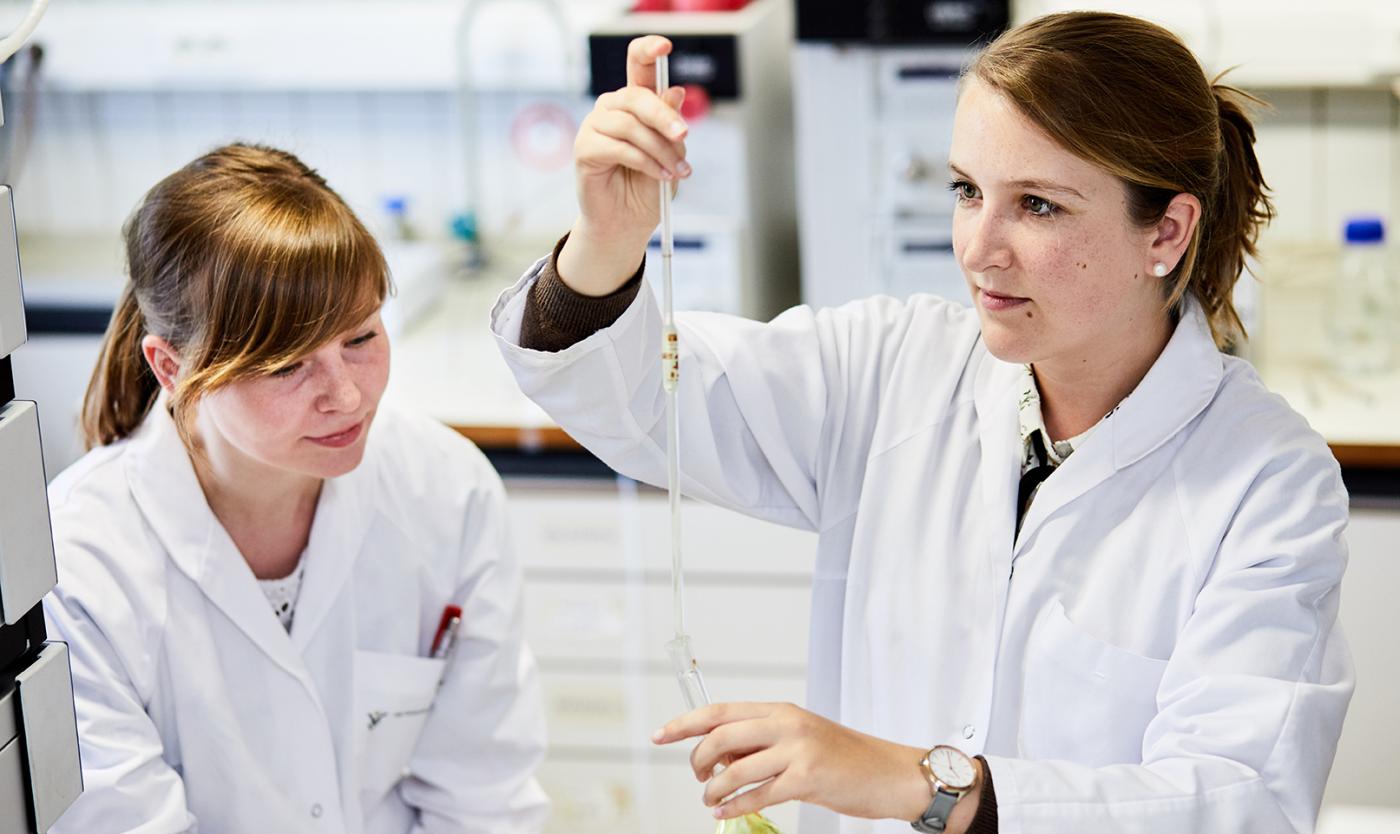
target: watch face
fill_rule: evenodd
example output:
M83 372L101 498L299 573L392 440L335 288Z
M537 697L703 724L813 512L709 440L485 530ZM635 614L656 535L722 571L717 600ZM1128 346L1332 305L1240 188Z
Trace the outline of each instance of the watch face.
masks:
M976 776L976 768L972 759L958 749L948 746L937 746L929 753L928 760L934 776L950 789L964 791L971 788Z

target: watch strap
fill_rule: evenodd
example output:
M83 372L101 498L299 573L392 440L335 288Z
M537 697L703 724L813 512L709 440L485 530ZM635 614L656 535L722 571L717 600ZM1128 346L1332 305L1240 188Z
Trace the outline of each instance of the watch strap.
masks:
M949 791L940 787L935 791L931 803L920 818L911 823L911 827L916 831L926 834L943 834L947 826L948 820L961 794Z

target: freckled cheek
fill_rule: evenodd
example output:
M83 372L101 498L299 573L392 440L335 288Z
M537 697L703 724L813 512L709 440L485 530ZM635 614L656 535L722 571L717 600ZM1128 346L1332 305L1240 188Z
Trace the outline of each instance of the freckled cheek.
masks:
M1031 269L1036 278L1036 286L1041 289L1041 303L1047 307L1056 308L1073 318L1102 302L1102 263L1091 242L1080 236L1062 236L1043 248Z
M364 357L364 361L353 366L356 380L362 395L367 400L366 405L370 410L377 405L387 385L389 374L389 351L386 344L384 347Z
M294 443L306 434L314 414L314 400L308 393L310 387L303 385L281 391L264 390L247 399L245 406L248 425L258 433L257 441L262 447L275 451Z

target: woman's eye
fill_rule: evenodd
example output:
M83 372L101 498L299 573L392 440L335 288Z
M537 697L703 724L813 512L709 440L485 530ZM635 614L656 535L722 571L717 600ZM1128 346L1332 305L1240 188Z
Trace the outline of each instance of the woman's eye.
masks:
M971 183L961 180L955 180L948 183L948 189L955 193L959 201L972 200L977 198L977 189Z
M280 378L289 377L302 366L302 363L298 362L293 364L283 367L275 371L271 372L270 376Z
M1036 216L1050 216L1056 213L1059 209L1057 205L1042 198L1031 195L1026 195L1023 199L1023 205L1027 211Z
M349 341L348 344L351 347L358 347L372 340L377 334L377 332L372 331L370 332L355 338Z

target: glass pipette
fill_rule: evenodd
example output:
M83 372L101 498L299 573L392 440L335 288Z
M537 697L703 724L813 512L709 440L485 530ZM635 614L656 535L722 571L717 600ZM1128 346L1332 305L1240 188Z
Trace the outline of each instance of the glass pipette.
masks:
M681 543L679 452L679 418L677 404L679 369L678 336L674 321L674 302L672 278L673 239L672 214L673 183L663 180L659 184L663 297L663 336L662 357L667 433L667 476L671 541L674 638L666 644L687 708L695 709L710 703L708 695L686 631L684 601L684 580ZM656 86L658 96L664 96L669 86L669 57L662 55L656 60Z
M687 709L694 710L711 703L685 627L683 567L682 563L679 467L679 420L677 404L677 392L679 377L679 356L678 335L674 321L674 303L672 285L673 236L671 206L673 194L672 183L663 180L659 183L663 296L663 336L662 357L667 433L667 474L671 540L674 637L666 645ZM753 813L739 818L720 821L715 834L780 834L764 815ZM663 55L656 60L656 90L663 97L669 86L669 58Z

